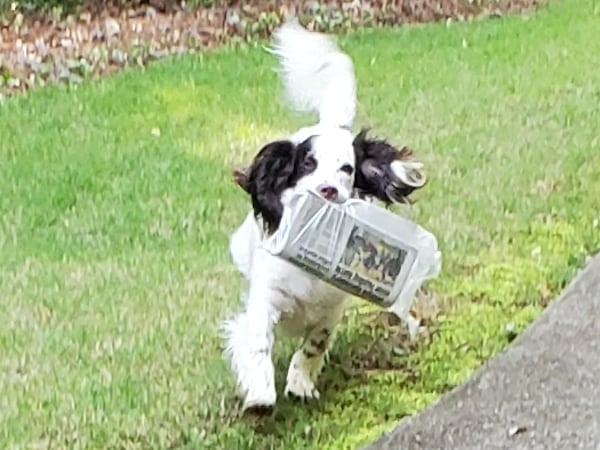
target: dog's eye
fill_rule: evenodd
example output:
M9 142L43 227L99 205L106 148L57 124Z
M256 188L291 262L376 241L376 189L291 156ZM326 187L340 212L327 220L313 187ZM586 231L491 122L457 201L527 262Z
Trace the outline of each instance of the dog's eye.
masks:
M345 164L339 169L343 172L349 175L352 175L354 172L354 168L349 164Z
M315 158L312 156L307 156L305 160L304 161L304 168L305 170L310 172L315 170L317 166L317 162Z

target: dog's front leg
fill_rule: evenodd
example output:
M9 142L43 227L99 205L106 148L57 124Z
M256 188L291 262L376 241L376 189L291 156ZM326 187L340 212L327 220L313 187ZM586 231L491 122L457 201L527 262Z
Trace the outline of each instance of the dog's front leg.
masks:
M275 308L277 292L267 288L258 288L252 285L246 303L246 310L230 321L226 323L227 348L240 390L245 397L243 409L263 413L269 412L276 403L276 394L272 356L272 349L274 338L274 327L279 318L279 314Z
M335 338L336 327L341 318L343 311L343 303L333 309L330 314L307 332L306 336L301 348L295 352L289 366L286 385L284 392L286 396L290 396L304 400L313 398L318 399L320 395L316 385L318 377L323 367L327 353Z

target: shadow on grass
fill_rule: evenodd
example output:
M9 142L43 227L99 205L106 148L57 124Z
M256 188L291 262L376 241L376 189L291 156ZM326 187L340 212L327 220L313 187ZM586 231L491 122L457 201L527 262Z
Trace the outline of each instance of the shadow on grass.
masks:
M276 367L276 382L279 396L274 413L269 416L242 415L240 411L241 400L234 396L229 396L226 402L232 413L228 424L238 423L242 424L258 436L278 439L285 439L292 432L300 432L307 439L312 431L308 424L316 420L331 420L328 416L360 402L361 388L381 377L392 376L396 382L402 384L405 388L418 390L418 386L422 381L418 368L411 363L410 355L417 352L420 347L428 344L432 334L411 340L405 326L393 314L377 311L359 312L340 328L336 342L317 384L321 395L318 401L303 401L284 397L282 393L290 357L294 348L286 344L286 351L277 351L274 363ZM374 412L381 415L382 420L398 420L412 412L400 408L392 411L379 410ZM363 407L378 409L370 400Z

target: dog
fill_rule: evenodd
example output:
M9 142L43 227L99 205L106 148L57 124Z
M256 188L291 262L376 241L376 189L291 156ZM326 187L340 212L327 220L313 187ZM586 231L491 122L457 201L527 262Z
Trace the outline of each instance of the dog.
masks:
M351 130L355 117L357 98L357 89L353 63L349 56L340 49L332 37L308 30L296 22L287 22L274 32L274 45L268 50L278 58L280 74L288 100L293 108L301 112L316 112L319 120L315 125L304 127L287 137L265 144L247 168L234 171L234 181L249 195L252 208L239 228L231 235L229 248L234 264L244 277L247 285L242 295L243 311L224 323L225 350L243 397L243 411L265 414L273 410L277 400L272 353L276 325L303 339L301 346L291 357L283 394L305 400L320 398L316 384L346 305L347 294L298 268L270 254L261 247L261 242L277 231L285 207L294 193L305 190L317 191L327 201L342 203L351 198L361 198L386 204L407 202L410 194L424 185L426 178L423 165L408 147L398 149L385 140L368 136L368 131L363 129L355 137Z

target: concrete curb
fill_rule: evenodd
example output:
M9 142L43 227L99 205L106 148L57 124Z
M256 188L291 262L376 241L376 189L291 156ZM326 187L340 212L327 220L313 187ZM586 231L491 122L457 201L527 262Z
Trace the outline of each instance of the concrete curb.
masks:
M600 256L595 256L565 290L512 344L477 371L465 383L446 394L422 413L402 420L394 430L366 448L370 450L402 449L453 450L524 449L531 450L566 449L600 449Z

